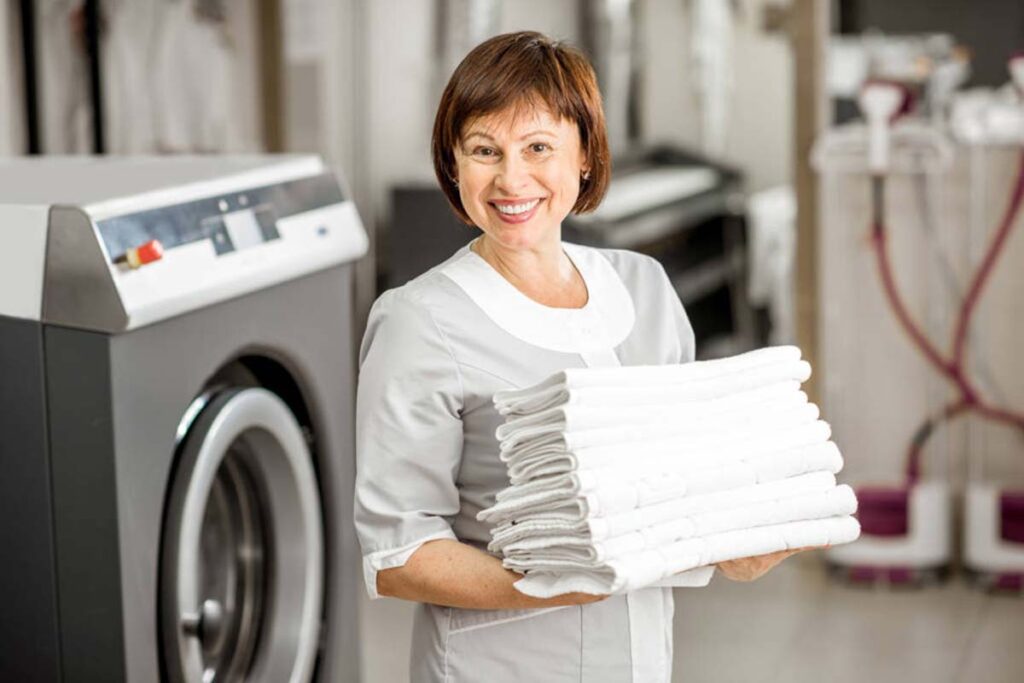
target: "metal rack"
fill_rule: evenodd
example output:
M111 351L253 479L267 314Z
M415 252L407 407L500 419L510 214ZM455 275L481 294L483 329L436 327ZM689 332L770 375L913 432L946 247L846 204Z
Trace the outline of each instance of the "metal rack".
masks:
M593 215L569 217L562 231L565 240L600 247L629 249L655 257L662 263L695 328L699 358L727 356L757 346L761 341L755 312L746 295L748 264L742 175L736 170L684 150L664 146L651 148L617 160L615 176L604 204Z

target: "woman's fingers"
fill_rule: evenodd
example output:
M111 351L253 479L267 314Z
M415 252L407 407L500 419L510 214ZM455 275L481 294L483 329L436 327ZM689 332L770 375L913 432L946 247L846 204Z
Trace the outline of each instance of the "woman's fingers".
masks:
M752 581L762 576L788 557L803 551L814 549L814 547L802 547L749 557L718 563L717 566L729 579L739 581Z

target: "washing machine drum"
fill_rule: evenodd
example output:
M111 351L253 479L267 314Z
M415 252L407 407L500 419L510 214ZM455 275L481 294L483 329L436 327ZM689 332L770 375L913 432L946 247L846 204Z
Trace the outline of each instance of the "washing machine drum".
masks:
M160 592L160 634L164 669L169 680L177 682L262 681L274 683L308 681L315 665L322 609L324 546L321 507L314 468L301 428L285 403L275 394L259 387L221 391L206 404L179 443L179 454L166 508L161 551Z

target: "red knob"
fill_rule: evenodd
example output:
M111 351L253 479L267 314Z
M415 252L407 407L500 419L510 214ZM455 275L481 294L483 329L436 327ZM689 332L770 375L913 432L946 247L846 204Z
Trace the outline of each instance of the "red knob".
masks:
M124 258L130 267L134 269L161 259L164 253L164 249L162 244L159 240L153 239L137 247L133 248L127 250Z

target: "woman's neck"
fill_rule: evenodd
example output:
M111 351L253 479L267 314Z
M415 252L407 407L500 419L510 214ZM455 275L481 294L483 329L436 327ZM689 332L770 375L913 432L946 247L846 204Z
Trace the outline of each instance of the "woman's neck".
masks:
M508 249L484 234L472 243L470 248L523 294L543 305L562 308L580 308L586 304L588 296L585 282L563 250L559 239L530 249Z

